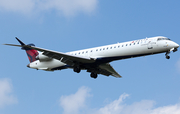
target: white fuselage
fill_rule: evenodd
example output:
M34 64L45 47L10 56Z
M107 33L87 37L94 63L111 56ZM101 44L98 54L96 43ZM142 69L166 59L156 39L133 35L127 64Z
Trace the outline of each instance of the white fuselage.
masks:
M66 53L74 56L87 57L94 59L99 63L107 63L116 60L126 59L129 58L142 56L160 53L169 52L172 48L172 50L179 47L180 46L176 43L166 38L166 37L159 36L157 37L147 38L145 39L137 40L126 42L109 45L98 47L81 50L70 52ZM52 59L48 61L42 61L38 60L31 63L30 64L30 68L45 70L50 71L64 69L65 63L61 62L61 60Z

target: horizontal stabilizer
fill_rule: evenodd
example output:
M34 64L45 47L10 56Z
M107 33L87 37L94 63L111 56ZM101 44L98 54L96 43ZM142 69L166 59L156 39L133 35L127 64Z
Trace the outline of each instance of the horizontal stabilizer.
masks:
M28 47L35 46L34 44L29 44L27 45L20 40L16 37L16 38L21 45L9 44L3 44L6 45L19 47L23 47L21 49L26 51L29 61L32 62L36 61L36 57L39 53L38 54L37 50L30 48Z
M12 44L2 44L4 45L15 46L20 47L24 47L22 45L18 45Z

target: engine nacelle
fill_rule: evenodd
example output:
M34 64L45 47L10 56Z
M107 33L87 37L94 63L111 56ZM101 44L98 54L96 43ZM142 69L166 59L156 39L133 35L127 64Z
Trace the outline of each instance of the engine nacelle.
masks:
M45 55L44 56L41 52L40 54L36 56L36 60L43 61L49 61L53 59L49 57Z

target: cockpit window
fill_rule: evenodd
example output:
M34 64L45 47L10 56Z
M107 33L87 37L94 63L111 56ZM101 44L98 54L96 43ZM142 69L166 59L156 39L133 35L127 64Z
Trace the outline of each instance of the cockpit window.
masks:
M171 40L168 38L158 38L157 41L162 40Z

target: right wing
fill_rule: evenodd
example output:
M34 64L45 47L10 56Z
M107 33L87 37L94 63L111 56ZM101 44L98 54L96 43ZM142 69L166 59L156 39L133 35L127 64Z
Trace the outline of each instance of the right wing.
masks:
M109 75L111 75L118 78L122 77L123 76L119 75L109 63L105 63L107 64L103 64L99 65L100 68L105 70L111 74Z
M94 72L98 74L101 74L106 76L110 76L111 75L117 78L121 78L122 76L117 73L109 63L104 63L106 64L102 64L100 65L96 68L87 69L87 72Z

